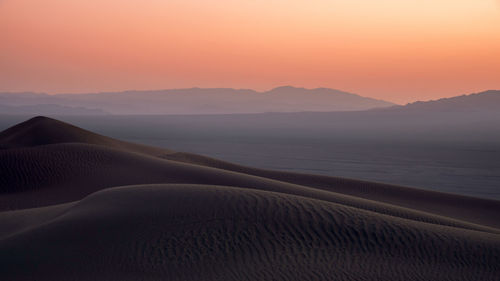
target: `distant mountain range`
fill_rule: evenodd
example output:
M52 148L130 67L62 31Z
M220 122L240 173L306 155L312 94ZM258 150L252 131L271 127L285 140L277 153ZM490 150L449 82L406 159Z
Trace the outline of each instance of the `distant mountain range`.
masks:
M25 105L15 106L0 104L0 114L19 115L102 115L107 113L99 109L92 109L80 107L73 107L54 104L45 104Z
M10 107L6 109L0 108L0 113L11 113L17 109L20 113L26 112L29 106L29 112L37 113L37 107L41 107L39 114L51 114L47 110L47 104L60 107L54 109L53 114L61 114L72 113L70 108L79 107L75 114L96 114L95 110L99 110L99 114L107 113L113 114L221 114L277 112L297 112L310 111L314 112L337 111L356 111L393 106L393 103L360 96L355 94L327 88L308 89L285 86L276 88L266 92L258 92L253 90L222 88L205 89L199 88L150 91L136 91L114 92L83 94L62 94L52 95L37 93L0 93L0 105Z
M438 111L442 112L453 111L465 111L469 112L474 111L495 111L500 112L500 90L491 90L483 92L447 98L423 102L421 101L408 104L404 106L400 106L392 109L401 109L407 111L423 111L427 112L432 111Z
M28 92L20 93L0 93L0 114L37 115L100 115L104 114L131 115L229 114L316 112L374 111L418 113L444 112L500 112L500 91L494 90L443 99L399 105L337 90L325 88L309 89L284 86L265 92L243 89L217 88L199 88L150 91L132 91L80 94L62 94L52 95Z

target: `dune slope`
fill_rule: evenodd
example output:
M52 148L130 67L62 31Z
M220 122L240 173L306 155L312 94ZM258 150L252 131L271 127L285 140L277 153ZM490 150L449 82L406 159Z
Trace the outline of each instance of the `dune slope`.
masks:
M500 222L494 218L500 211L500 202L463 196L341 178L264 170L241 166L194 154L173 152L168 150L128 143L102 136L56 120L44 117L36 117L0 133L0 147L12 147L0 151L0 168L4 171L0 176L0 193L4 194L0 199L0 210L36 207L77 200L100 189L114 186L135 184L172 183L221 184L260 188L265 188L259 184L253 184L245 177L252 176L259 177L261 181L266 179L329 191L440 215L494 227L500 227ZM239 180L227 181L221 174L232 175L231 171L238 173ZM217 169L205 169L182 165L182 163L193 164ZM183 162L177 165L171 161ZM151 159L150 155L161 159ZM188 170L178 167L190 167Z
M494 215L495 209L480 213L486 223L471 222L463 219L460 214L448 217L380 202L285 182L214 168L177 162L95 145L75 144L58 144L28 148L7 150L1 156L0 169L6 172L0 181L0 205L7 209L30 208L62 203L78 200L94 192L110 187L127 185L165 183L204 184L240 187L298 195L326 201L339 203L384 214L420 221L487 231L497 222Z
M243 166L196 154L180 152L175 152L160 156L160 158L222 169L276 180L320 189L386 203L399 206L452 217L458 217L462 219L493 226L500 227L500 220L493 219L500 211L500 202L496 201L459 195L387 184L371 182L353 179L279 171L267 170Z
M279 193L225 187L186 185L158 185L114 188L96 193L67 208L63 214L49 219L44 223L3 238L0 242L0 273L11 280L28 280L33 276L39 276L38 280L62 279L67 280L240 280L497 280L500 267L500 242L498 235L403 220L336 204Z
M263 170L241 166L201 156L131 144L101 136L52 119L38 117L0 133L0 200L0 254L0 279L5 280L497 280L500 275L500 224L496 218L500 210L500 202L346 179Z

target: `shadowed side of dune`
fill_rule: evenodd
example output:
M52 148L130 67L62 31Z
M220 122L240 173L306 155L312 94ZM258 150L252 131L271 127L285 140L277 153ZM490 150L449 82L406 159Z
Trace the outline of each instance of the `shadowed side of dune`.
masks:
M4 209L14 209L38 207L78 200L96 191L116 186L140 184L169 183L203 184L233 186L270 191L303 196L326 201L339 203L362 209L413 220L492 232L499 232L486 226L494 226L495 221L492 211L481 213L481 216L490 220L482 226L473 221L468 223L459 216L446 218L442 216L341 194L250 175L202 166L176 162L134 153L94 145L76 144L58 144L30 148L10 149L0 153L0 169L6 172L0 178L0 204Z
M500 222L496 219L500 209L500 202L346 179L264 170L241 166L198 155L180 153L123 142L95 134L56 120L41 117L35 118L0 133L0 211L0 252L0 280L311 280L497 280L500 273Z
M54 119L43 117L36 117L12 127L0 133L0 146L7 149L0 149L0 165L4 171L0 175L0 193L12 193L0 198L0 210L16 208L34 207L80 199L84 196L99 189L119 185L150 183L174 183L172 175L177 171L157 167L165 164L153 164L137 165L144 162L143 157L109 157L108 153L103 153L103 147L121 151L126 154L137 153L146 156L157 156L164 159L220 169L263 178L335 192L445 216L457 218L476 223L500 227L500 222L491 218L500 211L500 202L496 201L442 193L391 185L342 178L267 170L242 166L195 154L174 152L167 150L125 142L102 136ZM56 147L46 148L47 145L57 145L67 143L90 144L95 145L96 152L89 148L83 153L80 148ZM204 183L194 170L192 175L182 177L181 183ZM51 191L41 194L32 191L51 188ZM120 168L109 169L113 164ZM58 193L52 189L65 190ZM212 185L220 182L208 181ZM18 193L29 191L22 196ZM157 174L160 169L162 175Z
M500 213L500 201L471 197L455 194L445 193L380 183L344 178L279 171L267 170L244 166L196 154L181 152L175 152L160 156L161 158L176 161L227 170L276 180L320 189L386 203L412 209L453 217L459 217L465 220L500 227L500 220L491 220L494 213Z
M0 275L8 280L48 280L366 280L497 280L500 269L500 242L498 235L410 221L373 213L328 202L278 193L227 187L187 185L158 185L114 188L96 193L75 204L61 207L65 212L47 217L44 222L0 238ZM29 216L19 210L10 216Z

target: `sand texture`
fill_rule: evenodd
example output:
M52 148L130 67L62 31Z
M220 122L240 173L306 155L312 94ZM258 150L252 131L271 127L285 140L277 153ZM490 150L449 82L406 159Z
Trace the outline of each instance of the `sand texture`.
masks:
M265 170L241 166L202 156L124 142L99 135L50 118L36 117L0 133L0 280L500 280L500 201L490 200L349 179Z

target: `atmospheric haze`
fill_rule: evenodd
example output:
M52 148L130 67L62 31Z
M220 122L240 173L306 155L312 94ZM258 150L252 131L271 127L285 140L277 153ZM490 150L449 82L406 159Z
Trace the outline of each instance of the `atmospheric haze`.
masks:
M248 88L264 91L280 85L296 85L310 88L325 87L337 88L371 97L398 103L459 95L465 93L498 88L500 73L500 17L496 6L499 1L481 0L398 1L394 0L372 1L363 0L347 1L304 0L282 1L240 1L230 0L212 1L190 0L186 1L90 0L60 1L4 0L0 10L0 32L2 36L0 78L0 91L89 92L200 87L219 87Z

